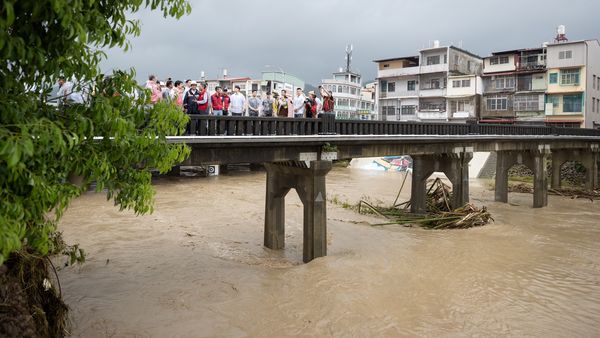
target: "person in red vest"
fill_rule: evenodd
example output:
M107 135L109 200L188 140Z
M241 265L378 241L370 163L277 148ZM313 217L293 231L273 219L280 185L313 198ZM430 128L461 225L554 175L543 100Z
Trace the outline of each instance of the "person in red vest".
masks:
M209 113L209 97L208 93L206 89L206 84L204 83L200 83L200 90L198 102L198 114L203 115L208 115Z
M228 94L228 89L226 86L223 91L223 93L221 97L223 104L223 115L226 116L228 115L228 112L230 104L230 98Z
M216 91L211 97L212 115L217 116L222 116L223 114L223 109L224 103L222 97L223 94L222 89L220 86L216 86Z

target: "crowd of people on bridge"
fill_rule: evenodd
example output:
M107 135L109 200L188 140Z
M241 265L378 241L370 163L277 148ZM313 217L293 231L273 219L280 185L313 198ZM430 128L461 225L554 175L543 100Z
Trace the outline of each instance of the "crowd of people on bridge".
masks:
M239 86L234 86L232 93L228 88L216 87L214 93L210 93L206 83L189 79L184 82L180 81L172 81L170 77L165 81L158 81L155 75L150 75L145 87L151 92L150 103L155 104L162 100L174 103L189 115L236 116L267 117L314 118L325 112L333 112L334 106L333 94L322 87L319 87L321 98L313 91L309 91L306 96L302 88L297 88L295 94L291 95L284 88L278 92L267 92L260 97L255 89L248 98L242 93Z

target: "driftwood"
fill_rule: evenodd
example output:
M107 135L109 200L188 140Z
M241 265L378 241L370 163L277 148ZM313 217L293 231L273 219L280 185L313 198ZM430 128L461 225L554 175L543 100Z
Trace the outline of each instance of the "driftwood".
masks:
M459 229L480 226L487 224L493 219L485 207L479 208L469 203L458 208L452 208L450 204L451 188L439 178L437 178L431 182L427 191L427 214L423 215L418 215L407 212L410 207L410 201L397 204L398 196L391 207L381 207L375 206L365 200L361 200L358 205L358 209L359 213L371 213L387 218L389 222L372 225L379 226L397 224L409 226L415 224L428 229ZM398 197L404 186L403 181Z

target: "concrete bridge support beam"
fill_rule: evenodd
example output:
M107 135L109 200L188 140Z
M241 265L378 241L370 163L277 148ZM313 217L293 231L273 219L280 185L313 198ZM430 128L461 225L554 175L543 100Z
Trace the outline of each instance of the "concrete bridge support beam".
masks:
M599 187L598 176L598 162L600 158L598 148L593 147L591 151L581 149L569 150L558 150L552 152L552 166L551 187L558 190L561 186L560 170L562 165L569 161L579 161L586 169L586 183L585 188L588 190L592 190Z
M413 162L413 166L411 196L411 212L416 213L425 213L427 208L426 201L426 187L427 179L435 172L444 172L452 184L453 190L451 202L453 208L458 208L469 202L469 179L468 164L473 156L472 152L457 151L451 154L425 155L418 155L412 156Z
M533 207L538 208L547 206L547 195L548 191L547 172L545 163L549 154L549 146L543 145L536 151L497 151L497 161L495 185L495 201L508 203L508 171L514 164L524 164L534 172L534 180Z
M326 190L325 177L332 167L331 161L311 161L309 166L304 162L266 163L267 179L265 217L264 245L271 249L280 249L284 248L285 204L285 197L291 188L295 188L304 206L303 247L303 261L308 262L317 257L325 256L327 252L326 223Z

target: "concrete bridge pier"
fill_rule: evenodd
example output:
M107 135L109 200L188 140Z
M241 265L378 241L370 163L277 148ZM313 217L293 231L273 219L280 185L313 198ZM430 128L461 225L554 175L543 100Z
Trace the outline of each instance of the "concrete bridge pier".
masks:
M598 174L598 163L600 159L600 148L599 150L596 144L591 150L584 149L566 150L554 150L552 153L552 166L551 187L558 190L561 186L560 170L562 165L569 161L579 161L586 169L586 184L585 186L587 190L592 190L599 187Z
M327 247L326 190L325 177L332 167L332 162L320 160L307 162L295 161L276 163L265 163L267 175L265 218L264 245L271 249L283 249L285 244L285 197L292 188L296 190L304 206L303 247L303 259L305 263L327 254Z
M508 171L514 164L523 164L533 171L534 175L533 207L538 208L547 206L548 200L547 196L548 192L547 171L545 163L550 153L550 149L549 145L540 145L537 151L497 151L497 159L495 185L495 201L508 203Z
M469 178L468 165L473 156L472 148L457 148L454 153L448 154L422 155L417 155L411 156L413 160L413 166L411 196L411 212L416 213L425 213L427 209L426 183L428 178L435 172L444 172L452 184L453 191L451 201L452 208L458 208L469 202Z

